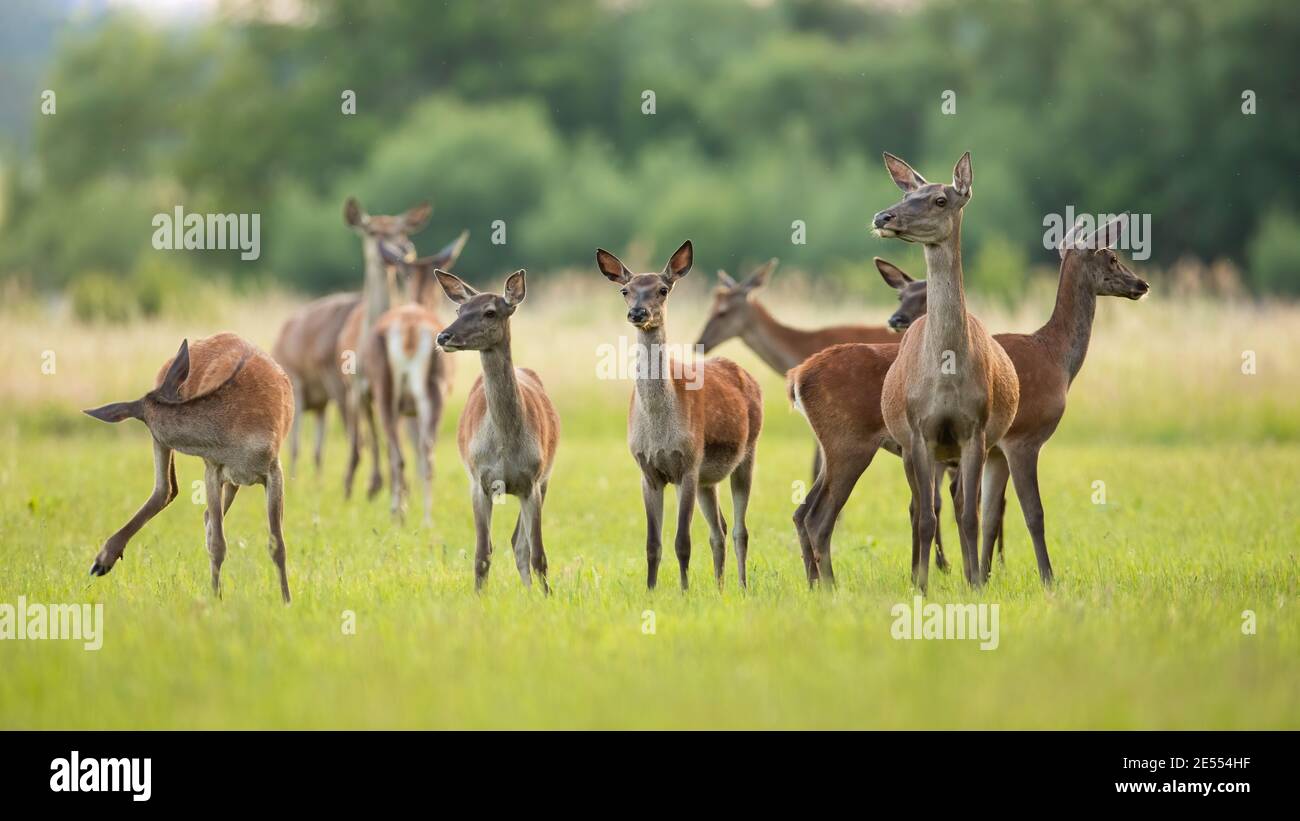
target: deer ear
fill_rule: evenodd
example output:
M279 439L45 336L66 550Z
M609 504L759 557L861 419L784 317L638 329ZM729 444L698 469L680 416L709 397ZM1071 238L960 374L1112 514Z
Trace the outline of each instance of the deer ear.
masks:
M82 411L92 417L108 423L116 423L129 418L140 418L141 409L139 400L132 402L122 402L112 403L93 409L89 409Z
M688 239L673 253L661 274L669 283L673 283L687 274L693 265L693 243Z
M344 209L344 214L345 224L351 227L355 228L363 226L367 220L367 216L361 207L357 199L350 195L345 202Z
M403 223L406 233L417 233L422 229L431 215L432 211L431 205L427 202L421 202L406 211L402 218Z
M922 176L903 160L887 152L883 152L884 163L896 185L903 191L909 193L929 183Z
M458 277L440 269L435 269L434 273L440 285L447 296L453 303L463 304L479 293Z
M718 279L722 287L727 290L734 290L740 286L726 271L719 269L717 272Z
M454 265L463 250L470 232L466 229L453 241L429 257L417 261L433 268L448 269Z
M915 280L897 266L879 257L875 257L874 262L885 283L896 290L900 290Z
M524 269L520 269L509 276L506 282L503 294L505 302L511 307L515 307L524 301L526 293L526 273Z
M955 165L953 175L953 187L961 196L969 198L972 192L973 173L971 163L970 151L966 151Z
M1084 225L1082 221L1078 221L1065 232L1058 249L1061 258L1064 259L1069 251L1073 250L1077 250L1081 247L1080 230Z
M746 291L750 291L765 286L769 277L778 265L779 261L777 258L772 258L757 269L748 277L743 286Z
M158 388L159 395L165 400L178 401L180 397L180 387L188 377L190 369L190 360L187 340L183 340L179 349Z
M613 254L598 247L596 251L596 260L599 270L610 280L618 284L626 284L632 277L632 272Z
M1107 224L1098 228L1091 237L1088 247L1094 250L1113 249L1119 242L1128 224L1128 214L1121 214Z

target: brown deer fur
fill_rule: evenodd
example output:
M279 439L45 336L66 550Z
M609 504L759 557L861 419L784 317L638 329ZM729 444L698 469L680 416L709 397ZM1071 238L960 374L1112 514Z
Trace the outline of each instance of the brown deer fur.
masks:
M205 520L213 591L220 595L220 570L226 551L222 520L241 485L262 484L266 487L271 556L278 569L283 601L290 601L282 530L283 500L283 477L278 457L280 446L293 421L293 391L288 376L268 355L234 333L222 333L189 343L183 342L176 356L164 363L157 376L154 389L138 400L111 404L84 412L103 421L118 422L128 418L141 419L149 429L154 441L155 483L153 493L136 514L106 541L91 567L91 574L99 577L109 572L122 555L131 537L178 495L172 451L201 457L204 461L207 505Z
M372 497L382 488L378 429L375 424L371 389L365 369L360 341L369 337L371 329L393 304L401 301L396 289L393 272L395 265L416 259L415 247L408 237L423 228L431 212L428 203L416 205L400 216L368 215L354 197L346 200L344 212L345 223L361 237L365 271L361 302L349 314L336 342L335 360L344 382L347 408L344 418L348 428L349 456L344 478L344 498L350 498L354 476L359 463L362 416L368 430L373 463L367 496Z
M666 351L666 300L676 281L690 272L694 252L689 239L674 253L661 273L633 274L616 256L598 248L597 266L606 277L619 285L628 307L628 319L638 330L638 371L629 409L628 445L642 472L643 499L647 518L647 586L655 588L660 557L664 486L672 483L678 486L678 512L675 545L682 589L688 588L688 568L691 548L690 527L697 498L709 526L716 581L722 585L727 525L718 505L717 484L730 476L735 524L733 536L740 585L745 586L748 537L745 516L753 475L756 441L762 425L761 390L753 377L729 359L715 358L695 363L676 364Z
M436 339L445 324L437 313L442 294L433 272L439 268L450 268L459 256L468 236L467 230L437 254L407 264L408 304L391 309L380 317L362 347L361 358L365 371L371 375L371 389L388 445L392 513L399 517L404 511L406 490L404 464L399 432L399 419L407 417L409 441L415 452L423 486L423 520L427 526L432 520L433 447L445 400L451 389L452 364L437 346Z
M988 449L1000 441L1015 417L1020 386L1010 358L966 308L960 254L960 226L963 206L970 200L973 174L968 152L955 165L952 185L930 184L903 161L886 153L885 164L905 196L897 205L876 214L872 222L879 235L923 243L927 267L927 313L905 332L895 361L888 370L882 390L882 411L889 434L900 446L913 499L913 581L923 592L927 588L930 549L937 523L932 504L935 476L943 464L957 463L961 492L955 500L965 575L969 584L979 585L979 484Z
M508 278L502 295L481 293L450 273L436 269L437 279L450 300L460 306L456 319L439 334L437 342L444 351L479 350L483 372L472 387L458 423L458 448L469 477L476 532L475 589L480 591L489 571L491 551L491 521L495 499L506 493L520 499L520 511L511 540L518 571L524 584L531 587L531 571L539 575L544 590L549 593L546 579L547 565L542 536L542 512L558 443L559 417L535 371L513 366L509 320L526 295L526 273L521 269Z

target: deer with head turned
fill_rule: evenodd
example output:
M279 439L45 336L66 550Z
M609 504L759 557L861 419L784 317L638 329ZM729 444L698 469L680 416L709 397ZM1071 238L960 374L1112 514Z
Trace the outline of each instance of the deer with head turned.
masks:
M471 389L458 425L458 448L469 477L476 534L475 589L480 591L488 576L491 551L491 521L495 499L506 493L520 499L520 511L511 540L518 571L525 586L530 586L533 571L539 576L544 591L549 593L546 577L547 565L542 536L542 511L555 458L559 432L559 417L538 375L530 369L513 366L509 320L526 297L526 274L522 269L509 276L502 294L481 293L457 277L440 269L433 272L447 297L458 306L457 318L436 337L443 351L479 350L483 372Z
M409 236L424 228L432 209L426 202L413 207L400 216L368 215L353 196L345 202L344 216L346 224L361 237L365 269L362 299L349 314L337 338L334 365L340 372L345 387L346 409L344 416L348 428L349 456L344 479L344 498L350 498L355 472L360 460L362 415L368 430L373 463L367 495L372 498L382 487L379 434L374 418L371 386L362 359L362 343L385 312L401 300L395 277L396 266L416 259L415 247Z
M270 553L278 571L283 602L290 602L282 524L284 483L278 453L293 418L293 391L288 377L274 360L236 334L222 333L193 342L183 341L177 354L161 366L154 388L139 400L114 403L84 412L107 423L139 418L148 428L153 438L155 486L148 500L129 521L107 539L91 566L91 576L105 576L122 556L130 539L178 495L173 452L180 452L204 459L206 499L205 523L213 592L220 595L220 570L227 550L222 521L240 486L261 484L265 487L270 535Z
M874 215L873 224L878 235L923 243L927 269L927 314L912 324L902 338L896 360L889 367L882 386L881 405L886 428L900 448L912 496L914 584L923 591L927 589L931 543L938 523L932 504L936 474L949 464L957 464L961 492L953 502L958 518L964 570L968 583L977 587L983 578L979 568L979 486L988 450L1003 437L1015 417L1019 396L1019 381L1009 356L966 308L960 252L960 230L963 208L971 199L973 175L969 151L956 163L951 184L931 184L898 157L885 153L886 168L905 196L896 204Z
M662 272L635 274L613 254L597 248L596 264L605 277L619 286L627 306L627 319L638 331L636 378L629 411L628 443L641 470L643 499L647 521L647 587L655 588L661 553L661 536L665 485L674 484L678 489L678 510L675 549L679 564L681 588L687 589L691 548L690 527L697 498L709 528L715 579L721 587L725 560L727 525L719 507L717 484L730 478L735 523L733 537L740 586L745 587L748 535L745 516L753 477L756 443L762 424L761 390L752 376L729 359L715 358L693 363L675 363L666 347L666 301L675 284L690 271L693 263L693 247L689 239L672 255Z
M366 372L388 446L392 514L399 517L403 514L407 489L399 428L401 418L406 417L408 437L416 455L423 487L424 524L432 525L433 447L445 400L451 388L452 365L435 343L445 324L437 313L442 291L433 272L440 268L450 268L459 256L468 237L468 231L463 231L458 238L435 254L403 264L407 282L407 304L391 309L382 315L363 342L360 357Z

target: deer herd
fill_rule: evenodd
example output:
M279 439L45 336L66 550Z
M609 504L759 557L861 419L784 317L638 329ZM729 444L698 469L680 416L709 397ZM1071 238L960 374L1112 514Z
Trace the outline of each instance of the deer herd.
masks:
M475 534L474 589L486 582L492 551L490 528L494 507L505 494L519 498L519 512L511 540L520 579L549 591L541 518L557 450L560 419L537 373L513 363L510 320L527 296L526 271L511 273L499 294L478 290L450 272L467 241L466 231L430 257L418 257L411 238L431 216L426 204L396 216L369 215L349 197L343 219L361 239L365 275L361 292L335 294L307 304L284 323L270 356L231 332L183 343L142 398L85 411L104 422L140 419L152 433L155 471L153 492L131 519L105 541L90 570L97 577L110 572L135 534L178 495L174 452L204 459L205 524L213 590L218 594L226 544L222 522L241 485L265 486L270 550L286 604L290 599L282 525L285 483L278 452L288 436L290 475L296 470L302 416L317 416L314 459L320 469L329 404L338 408L350 444L342 488L349 497L366 436L371 457L369 497L383 489L381 434L386 445L391 512L400 519L407 507L402 422L422 480L424 522L432 522L434 441L452 383L454 352L478 351L481 369L460 413L456 442L469 479ZM932 543L938 569L949 569L938 529L945 476L955 516L965 582L975 588L988 582L995 550L1002 557L1006 485L1013 481L1044 585L1053 581L1037 475L1038 455L1064 415L1068 389L1086 357L1098 295L1141 299L1149 288L1114 251L1126 222L1122 217L1089 233L1072 230L1061 243L1058 291L1050 319L1033 334L991 334L966 307L960 239L962 215L973 194L970 153L958 160L950 183L930 183L904 161L886 152L884 165L904 196L871 220L876 236L922 244L927 272L921 281L879 257L874 264L900 301L885 327L851 325L805 331L780 323L755 297L777 268L773 258L740 282L722 271L697 347L706 352L736 337L786 380L790 402L806 419L816 439L813 485L792 516L809 586L834 586L831 541L836 521L863 472L881 448L901 457L910 493L911 579L923 593L927 588ZM676 485L677 514L674 541L682 589L687 589L692 520L697 502L708 527L715 580L723 585L728 529L717 487L727 480L732 496L731 536L739 585L747 585L747 514L763 417L762 393L754 377L728 358L676 361L666 340L667 302L675 286L693 267L693 244L686 240L659 272L635 273L610 252L596 249L596 268L619 289L639 344L626 433L629 448L639 470L646 521L647 587L655 588L661 554L665 487ZM441 317L444 296L457 311L449 325Z

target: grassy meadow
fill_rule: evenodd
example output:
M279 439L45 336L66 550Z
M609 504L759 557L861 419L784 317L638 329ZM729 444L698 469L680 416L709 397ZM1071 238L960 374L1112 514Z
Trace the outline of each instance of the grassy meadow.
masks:
M413 496L405 525L390 520L386 493L373 501L342 499L343 434L333 417L321 474L310 465L311 425L304 430L304 457L287 489L285 529L294 604L281 606L269 557L262 489L244 489L228 516L223 600L210 595L201 506L190 501L203 466L191 456L176 459L181 495L139 534L107 578L86 576L99 545L148 497L153 481L148 433L137 421L110 427L79 414L80 408L139 396L182 337L236 329L267 349L295 300L286 296L216 300L194 315L123 326L81 324L57 306L10 302L0 314L0 535L0 602L103 603L104 646L90 653L73 641L0 641L1 728L1096 728L1300 728L1300 500L1300 307L1169 299L1158 280L1144 302L1101 300L1091 349L1061 429L1044 452L1039 470L1057 586L1042 590L1014 494L1008 510L1006 564L982 592L967 590L959 574L932 574L931 601L998 603L1000 645L982 652L974 641L894 641L890 607L911 601L906 487L898 459L882 453L864 476L835 533L838 591L807 591L790 516L811 464L811 435L785 400L783 382L735 340L720 349L761 378L767 411L750 511L750 589L739 591L730 548L725 589L713 586L706 527L696 515L690 592L679 591L669 523L658 591L645 591L644 523L638 473L623 440L630 383L595 379L596 347L628 332L617 293L593 271L557 286L537 276L514 322L515 361L539 371L559 409L564 430L544 518L553 596L522 589L507 545L517 503L497 508L491 578L481 597L472 591L473 532L466 480L454 447L455 420L479 365L475 353L456 353L457 383L436 450L435 527L421 527L419 483L407 458ZM884 321L888 304L811 302L792 279L763 296L775 314L805 327L842 321ZM702 323L707 283L690 278L670 302L670 339L692 343ZM1014 311L974 304L992 330L1031 330L1048 315L1051 289L1046 286ZM957 560L956 531L947 505L940 523ZM1256 613L1256 633L1242 633L1245 610ZM1254 351L1255 374L1242 373L1245 351Z

